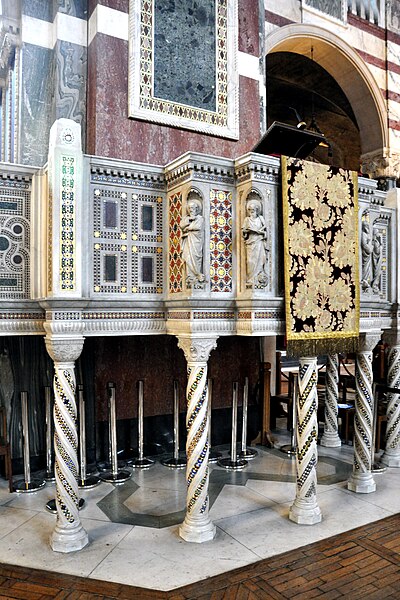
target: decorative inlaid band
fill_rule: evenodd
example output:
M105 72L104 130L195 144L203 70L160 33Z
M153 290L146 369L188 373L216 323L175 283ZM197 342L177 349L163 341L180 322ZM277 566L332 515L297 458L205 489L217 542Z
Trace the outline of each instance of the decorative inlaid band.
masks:
M209 449L207 419L207 399L208 395L207 384L207 368L203 366L199 367L188 365L188 392L187 397L188 401L187 420L187 485L188 489L187 498L187 512L189 517L203 514L208 508L208 461Z
M89 320L113 320L128 319L132 320L139 319L164 319L166 315L164 312L98 312L92 312L83 314L83 318Z
M386 437L386 451L391 450L396 450L400 451L400 394L388 394L387 419L388 419ZM399 388L400 384L400 346L394 346L390 351L388 362L388 374L387 378L389 387L395 388Z
M76 159L72 156L67 156L63 155L61 158L61 171L60 175L61 183L61 204L60 208L61 212L60 235L60 286L61 290L70 291L74 291L76 286L75 246L76 240L76 217L75 212L76 200L75 196L76 190Z
M78 472L77 449L77 417L75 397L75 380L73 368L69 369L61 369L56 367L54 386L55 397L54 414L55 431L54 436L56 489L57 517L59 525L64 529L74 528L79 521L78 510L78 487L77 480Z
M297 436L297 498L310 500L316 497L316 487L317 479L316 475L317 455L317 393L317 387L316 360L300 364L299 375L299 388L298 411Z
M338 424L337 420L338 414L338 388L339 376L338 374L339 362L337 354L330 354L328 357L326 369L326 387L325 410L325 430L330 432L337 433L338 429Z
M354 468L355 472L364 473L371 471L371 457L372 435L373 411L373 406L372 383L373 379L372 366L372 351L357 353L356 386L356 409L354 422L355 426L354 455Z

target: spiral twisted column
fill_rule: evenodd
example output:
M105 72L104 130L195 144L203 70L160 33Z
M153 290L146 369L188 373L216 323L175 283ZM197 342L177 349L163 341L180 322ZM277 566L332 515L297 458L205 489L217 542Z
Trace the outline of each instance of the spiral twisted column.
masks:
M362 351L357 354L356 367L356 399L354 423L354 448L353 471L348 481L347 486L349 490L360 493L370 493L376 490L376 485L371 472L372 464L372 458L371 454L373 431L373 411L374 405L372 387L373 378L372 367L372 349Z
M66 553L82 549L88 542L88 536L80 521L78 509L79 500L78 489L78 468L77 447L78 443L77 420L77 411L75 397L76 384L75 379L74 362L80 355L83 345L83 338L57 340L46 337L46 347L54 362L55 369L54 382L54 393L55 397L54 410L54 436L55 458L56 496L57 517L56 526L51 536L50 543L53 550Z
M314 524L320 522L322 518L316 495L317 487L317 477L316 473L317 461L317 434L318 430L317 415L317 357L301 357L299 361L299 389L297 407L297 426L296 430L297 440L296 465L296 498L289 512L289 519L300 524Z
M392 467L400 467L400 395L390 393L388 396L387 417L386 444L385 450L381 458L381 462L386 465ZM396 345L391 348L388 359L388 371L387 382L389 387L396 388L400 388L400 345Z
M321 438L320 445L327 447L337 447L341 446L341 440L338 431L338 410L339 388L339 359L337 354L329 354L327 359L326 370L326 385L325 408L325 417L324 432Z
M213 539L216 529L209 517L208 495L209 477L209 429L207 371L207 363L210 352L216 347L216 339L199 339L179 337L179 347L184 351L187 362L188 383L187 388L187 441L186 445L187 461L187 468L186 472L187 484L186 514L184 521L179 529L179 534L185 541L200 543Z

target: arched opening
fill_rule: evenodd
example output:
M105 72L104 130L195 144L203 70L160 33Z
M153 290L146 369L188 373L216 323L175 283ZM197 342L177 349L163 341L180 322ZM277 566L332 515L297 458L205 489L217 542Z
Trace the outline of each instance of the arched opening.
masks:
M295 24L283 27L266 37L267 69L267 92L268 96L267 119L269 124L274 120L280 120L290 124L297 124L296 113L290 107L295 108L300 116L309 126L314 115L314 121L330 141L333 156L330 163L356 170L371 156L385 158L388 154L388 127L385 103L380 90L367 66L354 49L336 35L312 25ZM328 163L328 156L323 156L319 147L317 159Z
M317 146L312 154L313 158L319 162L337 165L347 169L359 171L361 150L360 135L356 119L350 103L336 81L319 65L309 58L290 52L278 52L268 55L266 61L267 83L267 124L268 128L276 120L296 126L303 121L307 130L316 131L325 135L328 146Z

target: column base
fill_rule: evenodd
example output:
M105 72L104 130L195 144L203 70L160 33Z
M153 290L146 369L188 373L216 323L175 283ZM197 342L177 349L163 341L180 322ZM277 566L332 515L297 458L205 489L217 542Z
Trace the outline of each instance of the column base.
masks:
M57 523L56 526L50 537L50 545L53 551L65 553L74 552L80 550L86 546L89 541L87 533L81 524L77 527L73 529L60 528Z
M326 447L340 447L342 444L341 440L337 432L324 432L322 436L320 441L320 445Z
M358 493L371 493L376 491L376 484L371 473L369 472L357 474L353 473L350 477L347 484L347 488L351 491Z
M197 543L201 543L212 540L215 536L216 532L216 526L208 518L204 523L188 522L185 518L185 520L179 528L179 536L184 540L188 542Z
M387 451L385 451L382 456L380 460L384 465L391 467L400 467L400 452L393 453L393 454Z
M296 499L293 504L290 508L289 513L289 519L294 522L298 524L311 525L318 523L322 521L322 514L320 509L316 502L309 503L304 500L300 499L298 500Z

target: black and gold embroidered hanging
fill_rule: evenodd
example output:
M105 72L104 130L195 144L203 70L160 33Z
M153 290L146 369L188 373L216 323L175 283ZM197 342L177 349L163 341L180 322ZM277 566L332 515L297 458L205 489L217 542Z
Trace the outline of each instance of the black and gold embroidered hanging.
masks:
M317 356L321 354L356 351L359 332L358 222L357 173L348 170L282 156L283 208L285 260L285 293L287 353L296 356Z

